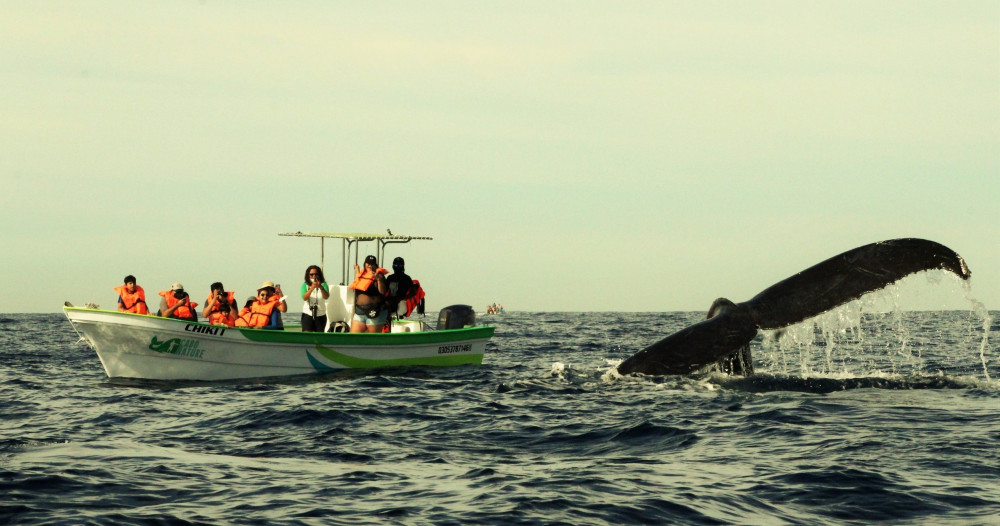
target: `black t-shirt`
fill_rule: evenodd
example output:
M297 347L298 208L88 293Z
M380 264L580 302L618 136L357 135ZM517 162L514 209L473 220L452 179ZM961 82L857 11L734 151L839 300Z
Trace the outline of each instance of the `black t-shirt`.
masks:
M391 275L386 278L387 286L387 296L390 302L396 303L410 295L413 287L413 282L411 278L403 272L399 272Z

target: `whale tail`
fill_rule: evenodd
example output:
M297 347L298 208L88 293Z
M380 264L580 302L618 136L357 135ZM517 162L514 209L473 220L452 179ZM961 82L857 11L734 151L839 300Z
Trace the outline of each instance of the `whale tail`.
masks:
M681 330L657 342L627 359L617 367L620 374L640 373L652 375L689 374L710 365L748 345L758 331L747 309L734 305L715 316Z
M967 281L971 274L964 260L951 249L933 241L909 238L872 243L837 255L769 287L748 301L737 304L721 298L712 305L707 319L668 336L622 362L617 369L620 374L640 373L658 375L692 373L722 360L722 370L742 353L750 367L743 370L743 374L753 373L748 345L760 329L778 329L805 320L891 284L910 274L926 270L944 269ZM741 374L734 368L729 369L734 374Z
M911 274L927 270L942 269L953 273L965 281L972 275L963 258L946 246L928 240L908 238L872 243L837 255L767 288L745 304L753 313L756 322L761 329L776 329L794 324L822 313L865 294L885 287Z
M733 353L723 357L714 366L721 372L731 375L749 376L753 374L753 363L748 342ZM706 320L712 318L736 306L733 302L725 298L717 298L710 307L706 316Z

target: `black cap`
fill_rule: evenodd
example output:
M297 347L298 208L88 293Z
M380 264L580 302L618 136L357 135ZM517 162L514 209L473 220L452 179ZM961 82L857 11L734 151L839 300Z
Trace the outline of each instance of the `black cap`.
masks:
M395 257L393 261L393 266L397 265L404 265L404 259L401 257Z
M365 259L364 263L367 264L372 263L370 264L377 265L377 260L375 256L373 255L368 255Z

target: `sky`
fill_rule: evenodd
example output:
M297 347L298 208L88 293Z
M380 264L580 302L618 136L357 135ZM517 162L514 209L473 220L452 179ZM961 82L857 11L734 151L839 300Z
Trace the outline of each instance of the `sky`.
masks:
M59 312L64 301L113 308L124 276L133 273L150 297L179 281L199 300L216 280L245 298L267 279L296 291L307 266L321 260L318 240L277 236L281 232L385 232L434 237L389 251L406 258L408 271L427 291L429 313L451 304L498 304L517 311L704 311L717 296L743 302L774 283L844 250L887 238L920 237L946 244L964 257L973 273L969 288L936 272L911 276L885 294L902 309L1000 308L1000 1L987 1L426 1L3 1L0 6L0 226L7 249L0 262L8 289L0 297L0 312ZM327 245L326 274L339 276L339 249Z

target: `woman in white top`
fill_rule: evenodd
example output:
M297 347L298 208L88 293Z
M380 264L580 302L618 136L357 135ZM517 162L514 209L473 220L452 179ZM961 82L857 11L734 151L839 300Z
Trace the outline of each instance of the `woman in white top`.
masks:
M303 284L301 288L304 304L301 320L302 332L324 332L327 322L326 301L329 297L329 288L323 276L322 270L316 265L311 265L306 270Z

